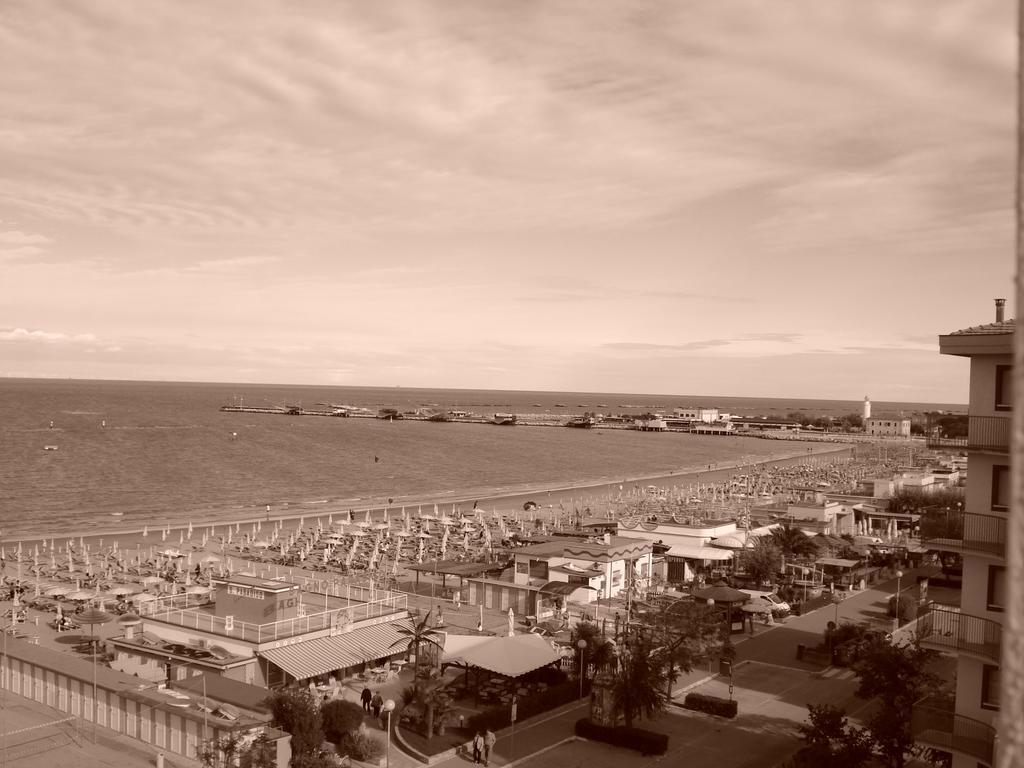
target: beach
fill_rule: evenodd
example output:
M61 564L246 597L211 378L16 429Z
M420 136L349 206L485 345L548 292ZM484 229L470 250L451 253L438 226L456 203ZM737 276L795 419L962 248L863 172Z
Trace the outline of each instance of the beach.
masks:
M759 456L726 463L683 467L674 471L627 477L612 481L523 486L493 494L457 492L440 496L397 498L389 505L341 507L330 503L312 513L307 507L300 513L270 509L260 516L249 515L231 520L186 520L164 526L141 528L118 528L116 523L99 520L90 528L49 536L16 536L0 538L0 545L8 552L7 575L15 565L9 553L20 544L30 554L34 547L53 542L62 548L67 541L87 545L91 552L117 546L121 551L138 552L151 548L181 547L194 552L219 552L218 539L231 526L251 529L253 525L281 525L280 536L320 522L327 528L331 517L336 524L351 515L357 520L363 519L368 511L375 521L402 516L403 512L432 512L436 504L440 512L468 512L476 507L488 513L510 514L523 512L523 505L530 500L539 506L534 516L543 518L545 513L590 509L590 515L601 516L603 504L648 486L664 489L695 487L702 484L721 483L745 468L774 465L781 466L812 461L825 462L852 454L852 447L825 443L787 442L769 458ZM200 537L212 527L214 532L204 547L200 546ZM193 534L191 538L186 535L190 526Z

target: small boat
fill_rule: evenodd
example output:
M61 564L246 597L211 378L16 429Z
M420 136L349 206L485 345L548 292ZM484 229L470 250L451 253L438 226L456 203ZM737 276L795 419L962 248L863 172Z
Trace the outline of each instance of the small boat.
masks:
M565 407L565 404L563 403L556 403L555 402L554 407Z
M122 512L113 512L109 514L112 516L119 517L124 515L124 513Z
M586 413L585 415L574 417L564 424L566 427L575 428L581 428L588 429L592 428L596 425L597 421L595 417Z
M499 425L515 425L517 421L517 416L513 413L495 413L493 416L493 423Z
M57 451L59 447L59 446L55 445L45 445L43 449L45 451Z

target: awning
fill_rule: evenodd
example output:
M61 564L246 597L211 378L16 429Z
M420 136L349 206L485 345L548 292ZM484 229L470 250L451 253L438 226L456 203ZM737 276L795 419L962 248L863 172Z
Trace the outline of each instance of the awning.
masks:
M583 584L579 584L557 581L553 581L545 584L539 589L539 593L560 596L568 596L578 589L585 589L596 590L596 588Z
M672 545L665 554L669 556L678 557L689 559L723 561L733 559L733 552L729 550L699 545Z
M815 561L817 565L823 565L844 568L851 568L859 564L860 561L837 558L821 558Z
M525 633L517 635L491 638L488 642L482 643L466 649L461 653L461 661L467 665L481 668L508 677L517 677L560 660L561 656L546 639L537 634Z
M300 680L401 653L407 650L400 644L395 646L396 641L406 638L397 630L411 626L406 620L398 623L386 623L357 629L342 635L314 639L288 646L261 651L259 655L278 666L293 677Z
M442 658L442 662L464 663L463 659L464 655L470 649L493 640L495 636L489 635L459 635L446 633L443 643L444 651Z

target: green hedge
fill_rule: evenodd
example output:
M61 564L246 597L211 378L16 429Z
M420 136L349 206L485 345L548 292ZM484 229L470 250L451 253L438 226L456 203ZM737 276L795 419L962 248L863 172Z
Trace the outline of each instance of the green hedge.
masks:
M542 694L530 696L519 696L517 702L517 722L579 699L579 687L577 683L569 682L550 687ZM489 708L467 718L465 727L472 733L489 728L493 731L510 726L511 704L505 704Z
M577 721L575 725L575 733L579 737L603 742L639 751L643 756L666 754L668 746L668 735L642 729L619 726L610 727L597 724L593 722L588 718L584 718Z
M690 693L685 696L683 707L688 709L699 711L718 716L732 718L736 716L738 711L738 703L734 700L728 700L717 697L696 693Z

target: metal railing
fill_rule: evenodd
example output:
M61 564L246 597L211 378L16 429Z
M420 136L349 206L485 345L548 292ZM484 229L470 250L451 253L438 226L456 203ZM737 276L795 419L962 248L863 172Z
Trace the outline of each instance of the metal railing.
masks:
M1000 663L1000 654L1002 627L999 623L988 619L963 613L956 606L941 606L931 602L917 619L916 630L922 644L930 647L966 653L996 664Z
M914 707L911 717L911 729L917 742L948 751L956 751L991 765L994 760L996 730L988 724L957 714L951 710L919 704Z
M139 615L149 619L256 643L266 642L339 626L343 626L373 618L405 612L408 606L407 595L389 593L389 597L371 601L350 603L346 606L263 624L256 624L214 615L198 609L200 605L195 596L186 594L169 596L139 605Z
M1005 558L1006 546L1006 521L1004 517L951 510L931 510L922 515L920 522L920 538L923 545L927 547L956 552L987 555L999 558Z
M1010 443L1010 427L1011 421L1009 416L934 415L928 417L926 436L927 448L956 448L972 450L1009 451Z

